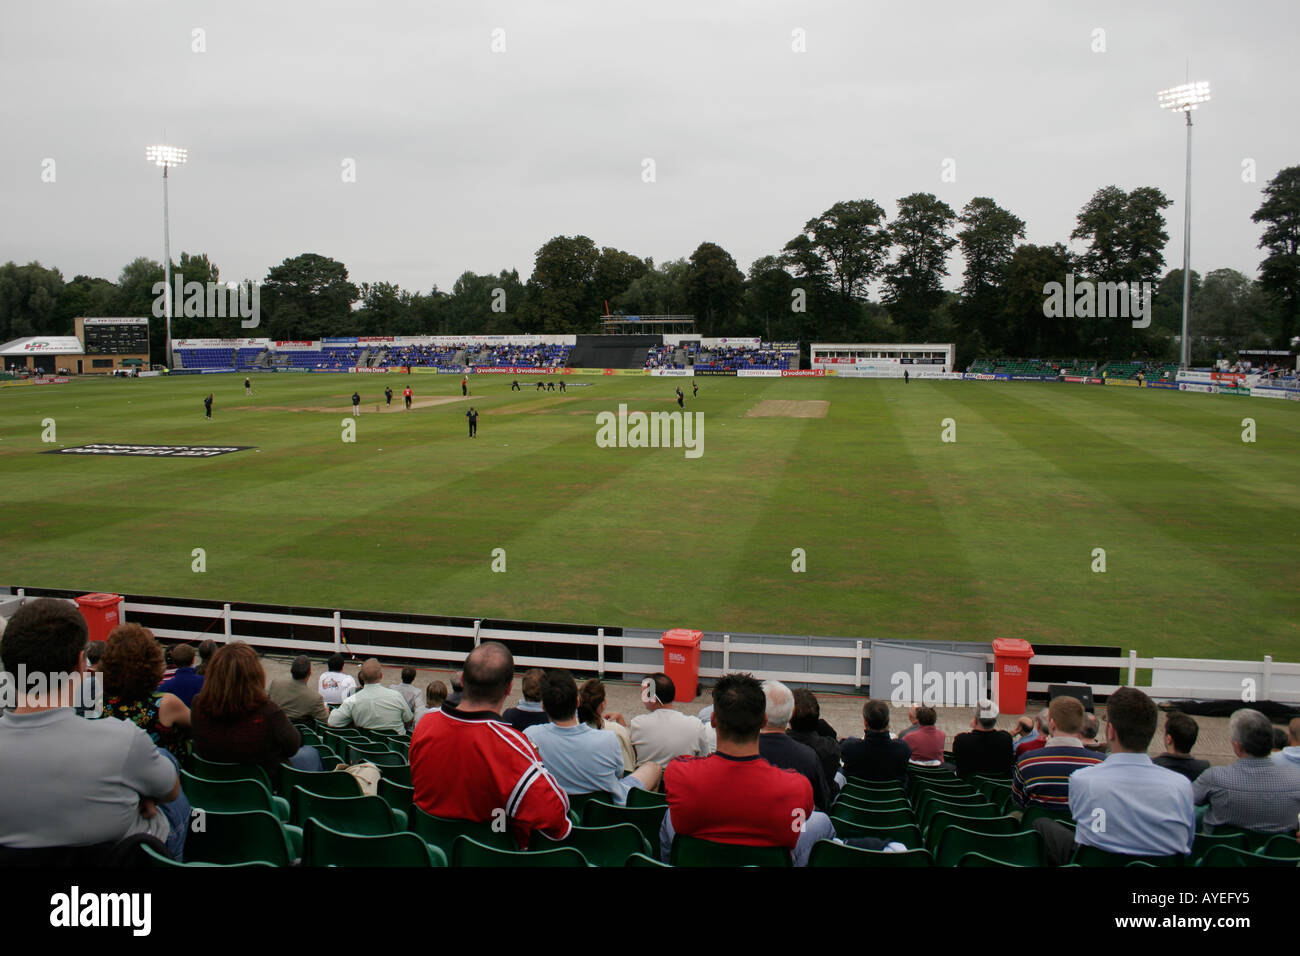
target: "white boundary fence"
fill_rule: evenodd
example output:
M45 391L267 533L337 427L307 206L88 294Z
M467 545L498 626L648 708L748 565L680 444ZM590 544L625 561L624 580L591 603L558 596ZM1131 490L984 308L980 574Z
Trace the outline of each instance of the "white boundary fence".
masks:
M555 647L555 654L516 656L516 664L526 667L564 667L580 671L650 674L663 668L661 662L609 660L611 649L660 651L657 638L609 635L599 626L577 633L485 627L477 620L470 627L375 620L343 612L293 613L242 610L227 603L218 608L136 602L122 599L119 604L121 618L144 614L203 619L207 625L193 628L151 628L162 639L195 641L210 637L227 641L242 640L269 651L321 653L339 650L361 655L419 660L456 666L465 659L467 651L357 642L358 634L403 634L472 640L474 647L484 640L523 641ZM1141 657L1133 650L1125 657L1043 654L1031 659L1032 666L1118 669L1126 677L1121 685L1092 685L1094 693L1107 696L1121 686L1136 686L1138 669L1152 669L1152 684L1143 688L1155 699L1192 699L1300 702L1300 663L1275 662L1270 655L1258 661ZM844 638L840 646L745 642L725 634L719 639L705 639L700 645L701 653L721 653L721 667L700 667L701 678L717 678L730 671L732 655L747 654L797 659L808 669L761 669L761 677L797 683L831 685L851 694L866 686L871 657L871 640ZM244 623L303 626L323 629L330 636L320 640L260 636L240 627ZM841 661L839 671L814 670L809 658ZM1047 693L1048 682L1029 682L1029 693ZM984 651L986 666L993 667L994 654ZM23 598L24 590L16 589L13 596Z

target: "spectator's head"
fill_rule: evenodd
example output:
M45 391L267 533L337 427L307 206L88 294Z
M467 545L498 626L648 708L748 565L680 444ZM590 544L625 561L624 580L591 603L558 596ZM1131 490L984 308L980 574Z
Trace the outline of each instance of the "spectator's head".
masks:
M794 697L788 687L778 681L764 680L761 685L765 698L765 715L763 730L783 733L788 725L794 709Z
M87 644L85 649L87 666L92 669L96 668L102 659L105 648L105 641L92 641ZM0 628L0 635L4 631Z
M1199 727L1196 721L1189 715L1179 712L1174 712L1167 717L1165 727L1165 746L1167 752L1183 755L1189 755L1199 735Z
M535 668L525 671L521 683L523 697L526 702L541 702L542 686L545 673L542 669Z
M1112 751L1135 753L1145 753L1155 732L1158 719L1158 710L1151 698L1139 689L1131 687L1120 687L1107 701L1107 740Z
M984 730L995 730L997 719L997 709L992 700L983 697L978 703L977 709L972 722L972 727L978 727Z
M541 682L540 696L546 716L554 723L575 719L578 704L578 687L571 673L567 669L557 668L545 672Z
M425 691L426 707L431 710L440 708L448 696L448 689L447 684L440 680L435 679L428 684Z
M1082 704L1077 698L1066 696L1058 696L1051 701L1048 708L1049 735L1079 737L1083 727L1084 709Z
M196 650L190 645L183 643L173 647L170 652L171 661L178 668L192 667L196 656Z
M818 700L813 692L804 688L793 691L793 709L790 719L790 729L798 733L816 733L820 717L820 709Z
M290 675L293 680L301 682L305 682L311 672L311 663L309 658L305 655L300 655L292 661L290 668Z
M211 639L204 639L198 646L199 664L196 670L200 674L205 673L206 668L215 654L219 646L215 640Z
M863 705L863 714L865 726L869 731L878 732L887 731L890 719L890 707L888 702L882 699L870 699Z
M1035 720L1027 716L1020 716L1016 722L1015 735L1023 737L1033 732L1035 728Z
M597 678L592 678L583 682L579 689L578 698L578 715L579 721L585 724L592 724L599 728L603 728L604 723L602 714L606 700L606 691L603 682Z
M409 666L402 667L401 676L401 683L408 685L413 684L417 674L416 668Z
M1251 709L1241 709L1232 714L1229 725L1229 735L1234 751L1238 757L1266 757L1271 753L1273 738L1273 729L1271 721L1261 712Z
M108 636L100 669L102 673L106 697L116 697L125 702L139 701L150 697L162 680L165 669L163 650L149 630L137 624L129 623L116 626Z
M642 698L648 710L653 710L671 705L675 698L675 684L665 673L655 673L642 680Z
M718 681L712 692L714 711L711 719L716 730L719 743L742 745L755 743L765 718L767 702L762 686L759 681L749 674L728 674Z
M358 673L359 681L363 685L379 684L383 678L383 671L382 666L378 660L373 657L364 661Z
M203 687L193 702L193 709L201 709L207 717L218 720L233 720L243 718L256 711L265 700L265 674L259 656L247 643L237 641L221 646L216 652L210 662Z
M331 672L338 672L342 671L344 664L344 659L342 654L336 652L327 659L327 669Z
M1300 746L1300 717L1295 717L1290 721L1287 732L1290 746Z
M14 676L20 692L26 690L17 679L21 668L29 679L35 675L46 675L49 686L62 688L63 681L54 679L59 675L69 675L82 669L82 656L86 647L87 627L84 619L73 604L61 600L42 598L26 601L8 621L0 639L0 654L4 671ZM48 699L39 703L59 706L59 700Z
M1050 735L1050 707L1044 707L1039 713L1036 719L1035 724L1037 730L1041 735L1045 737Z
M1091 742L1095 742L1099 731L1099 721L1095 714L1084 711L1083 722L1080 733L1081 739Z
M1276 752L1282 750L1287 746L1288 738L1287 730L1280 727L1273 727L1273 741L1272 750Z
M464 673L462 669L456 673L450 680L452 692L456 694L462 694L464 690Z
M485 642L471 652L466 659L463 671L464 696L461 709L487 709L499 712L513 685L514 667L513 655L504 645L497 642Z
M916 722L921 726L935 726L937 719L937 711L933 706L923 705L916 708Z

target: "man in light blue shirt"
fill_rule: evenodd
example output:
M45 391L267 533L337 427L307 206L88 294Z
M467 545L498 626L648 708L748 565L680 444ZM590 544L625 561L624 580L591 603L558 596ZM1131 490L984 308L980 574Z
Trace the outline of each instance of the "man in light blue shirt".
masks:
M628 791L634 787L651 790L658 786L662 769L653 761L645 763L630 775L623 777L623 754L618 738L610 731L595 729L577 720L578 687L569 670L553 669L546 672L541 685L542 705L551 722L526 727L524 733L537 749L545 767L568 794L605 793L618 805L625 805Z
M1272 754L1271 759L1279 763L1300 768L1300 717L1291 718L1288 728L1288 746L1276 753Z
M1069 806L1077 827L1071 840L1068 829L1048 819L1034 824L1045 837L1049 866L1067 862L1074 843L1128 856L1167 856L1190 854L1196 829L1191 782L1181 774L1155 765L1146 754L1158 722L1158 707L1144 692L1127 686L1116 691L1108 700L1106 736L1111 752L1102 763L1075 771L1069 778Z
M1049 867L1068 863L1076 844L1126 856L1170 856L1191 854L1196 832L1196 811L1192 804L1192 783L1185 776L1155 765L1147 755L1160 713L1151 697L1133 687L1121 687L1106 702L1106 739L1111 753L1103 762L1070 773L1070 815L1075 818L1075 832L1051 819L1036 820L1033 828L1043 834Z

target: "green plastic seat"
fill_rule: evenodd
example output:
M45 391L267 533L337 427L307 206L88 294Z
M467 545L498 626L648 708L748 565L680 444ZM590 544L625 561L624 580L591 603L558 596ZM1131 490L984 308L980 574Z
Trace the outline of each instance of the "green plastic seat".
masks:
M290 806L284 798L272 795L262 783L254 779L209 780L183 770L179 771L182 788L192 807L213 811L235 813L256 810L264 810L274 813L281 822L290 822Z
M156 868L232 868L255 867L270 867L274 865L265 861L252 861L228 864L200 862L192 862L182 863L167 856L145 843L141 843L139 848L146 858L149 866Z
M923 849L911 849L903 853L871 850L843 845L827 840L818 840L809 854L808 867L922 868L934 866L934 862L930 851Z
M1197 863L1215 846L1229 846L1243 850L1247 849L1247 841L1245 835L1240 833L1218 834L1199 833L1195 834L1191 860L1193 864Z
M836 836L842 839L862 836L873 837L903 844L910 849L924 849L925 845L920 829L913 824L892 827L874 828L847 824L838 820L835 824Z
M590 828L575 826L564 841L556 841L535 830L531 835L528 851L533 852L569 847L580 851L590 865L601 867L622 867L629 856L639 853L649 855L653 849L648 846L639 829L630 824L619 824L614 826Z
M505 850L517 850L513 834L508 827L503 831L494 830L492 821L471 821L434 817L413 803L408 823L410 829L428 843L442 850L447 857L451 857L453 844L458 836L467 836L482 844Z
M576 793L568 793L567 796L569 803L571 813L576 813L580 820L582 811L588 802L596 799L600 799L608 802L612 800L612 796L608 793L603 791L594 791L596 792Z
M975 804L969 803L957 803L940 800L934 800L926 803L924 807L918 814L918 821L923 832L928 830L930 823L937 814L943 812L972 817L990 818L1003 815L999 807L987 802Z
M1073 822L1073 817L1068 808L1056 809L1036 805L1032 805L1024 809L1022 816L1022 823L1025 829L1032 828L1035 820L1042 819L1049 819L1064 823Z
M535 852L504 850L482 844L467 836L460 836L454 841L451 862L454 867L496 867L519 868L572 867L586 867L588 863L581 852L571 847L566 847Z
M1295 834L1274 834L1257 852L1270 857L1300 859L1300 843L1297 839Z
M840 794L832 804L832 806L846 806L861 810L885 811L902 809L911 811L911 803L902 797L878 800L861 798L855 795Z
M1022 828L1019 820L1010 815L989 817L971 816L948 811L940 811L933 815L925 832L926 845L932 850L936 848L944 830L951 826L959 826L972 832L981 833L1008 834L1021 832Z
M994 858L978 852L970 852L965 854L957 861L957 867L1017 868L1027 865Z
M407 827L407 815L401 811L392 809L383 798L373 795L357 795L337 797L317 795L300 787L295 795L298 816L292 822L305 828L305 821L313 818L336 831L358 835L382 835L404 831Z
M322 764L326 771L333 771L335 767L346 762L330 747L323 743L313 745L320 757Z
M1257 851L1253 852L1223 845L1212 847L1201 859L1197 865L1203 867L1273 867L1296 868L1300 861L1295 857L1281 857L1267 856Z
M870 809L862 809L845 803L836 803L831 810L831 817L864 826L883 827L899 826L916 822L913 812L906 808L882 810Z
M1215 828L1214 835L1240 835L1246 840L1246 849L1252 852L1262 849L1272 838L1275 834L1266 832L1249 830L1232 826L1220 825Z
M592 800L584 806L581 817L583 827L603 827L626 823L635 825L652 848L659 846L659 834L663 819L667 811L667 806L637 807L622 807L600 800Z
M354 764L365 762L371 762L378 766L386 763L397 762L405 762L403 758L385 745L373 744L365 745L349 742L347 746L348 762Z
M385 763L377 764L381 777L404 786L413 786L410 765L398 756L399 763Z
M194 774L208 780L235 780L252 779L261 782L269 793L274 793L273 781L264 767L256 764L241 764L209 761L194 753L192 757Z
M891 790L904 791L905 787L902 779L893 779L881 781L875 781L849 776L846 779L845 789L872 791Z
M638 787L634 787L628 790L626 806L637 808L667 806L667 798L665 794L646 790Z
M998 861L1026 866L1040 867L1045 865L1044 848L1041 836L1035 830L1011 834L988 834L971 831L958 826L947 826L935 847L934 858L938 866L955 866L963 855L973 852L980 853Z
M341 797L359 796L363 793L358 782L351 774L334 771L301 771L286 764L281 766L282 772L282 784L285 788L290 810L290 820L296 822L303 819L297 811L295 788L300 788L308 792L322 796Z
M738 845L706 840L678 834L674 838L670 855L670 865L678 867L793 867L791 851L783 847Z
M409 816L414 802L413 797L414 791L413 787L401 785L381 776L378 785L378 795L386 800L391 808L401 811Z
M403 832L381 835L362 835L340 832L322 824L317 818L310 818L304 829L304 842L303 865L311 867L330 866L357 867L415 867L426 868L447 866L446 858L438 848L430 846L413 833Z
M1071 861L1085 867L1124 867L1136 861L1143 861L1159 867L1183 867L1186 863L1186 858L1180 854L1169 856L1159 856L1120 854L1085 845L1077 844ZM1230 850L1229 846L1220 849Z
M666 864L652 857L642 853L634 853L629 856L625 863L625 867L658 868L670 868L669 864Z
M193 818L186 840L185 854L187 861L227 864L263 861L276 866L288 866L301 855L302 832L300 828L281 823L273 813L263 810L232 813L205 810Z

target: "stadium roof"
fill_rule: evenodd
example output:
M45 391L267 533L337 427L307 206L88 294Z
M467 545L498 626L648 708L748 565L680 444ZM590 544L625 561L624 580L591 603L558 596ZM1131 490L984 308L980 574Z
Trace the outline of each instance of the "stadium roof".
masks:
M13 340L0 346L0 355L85 354L81 341L74 336L30 336Z

